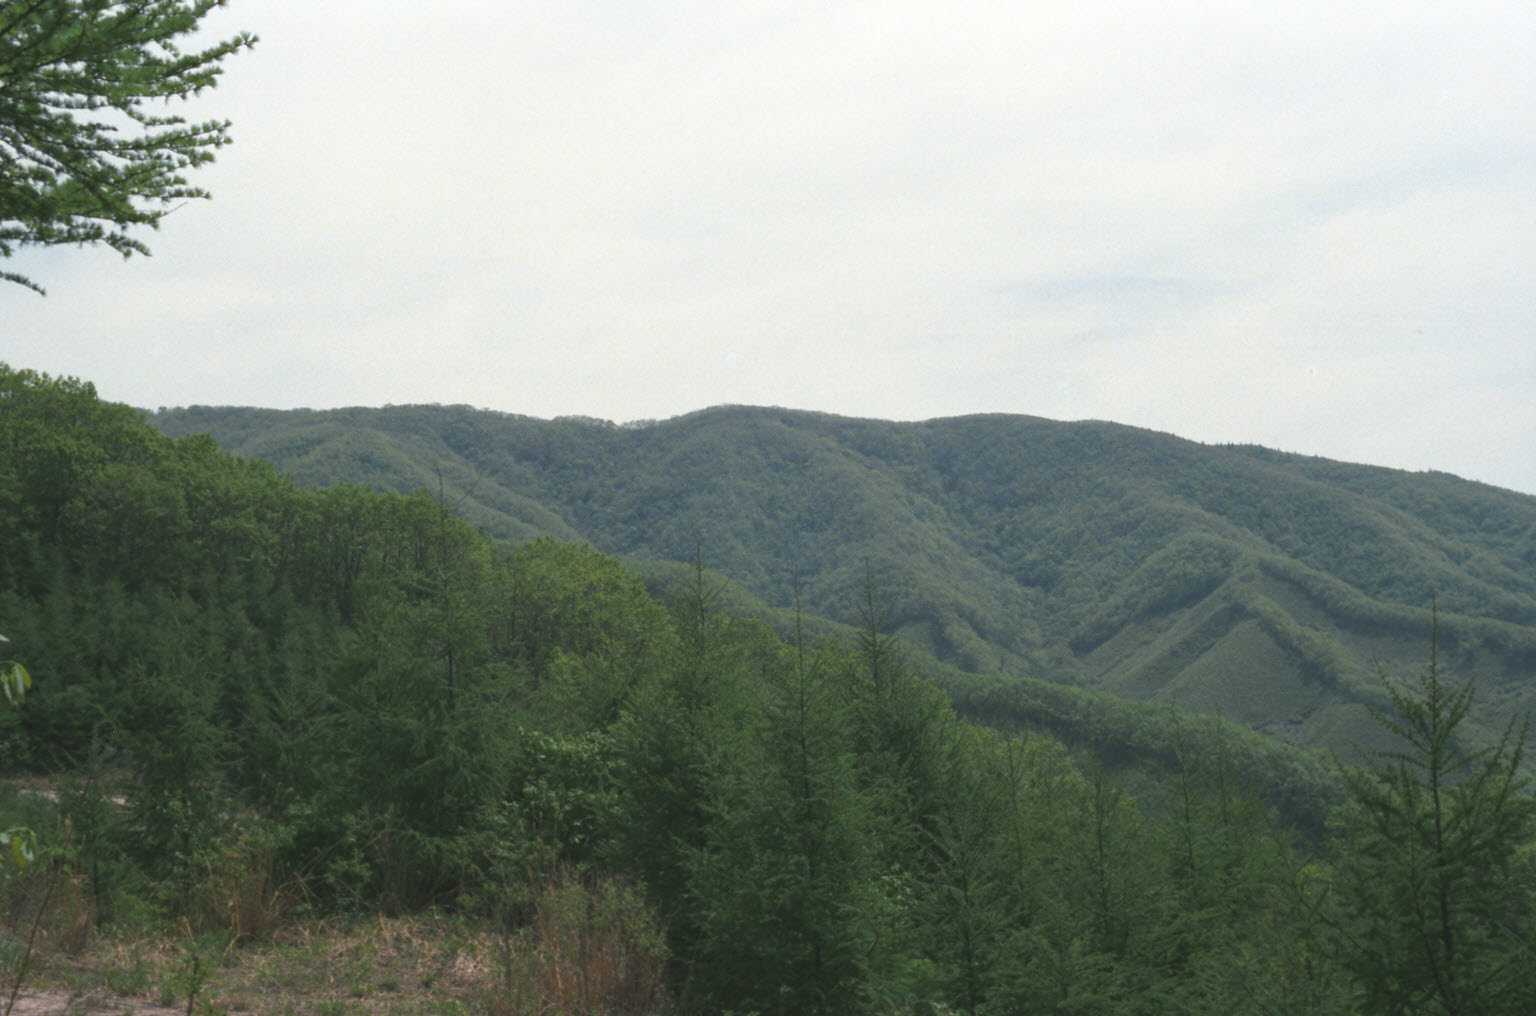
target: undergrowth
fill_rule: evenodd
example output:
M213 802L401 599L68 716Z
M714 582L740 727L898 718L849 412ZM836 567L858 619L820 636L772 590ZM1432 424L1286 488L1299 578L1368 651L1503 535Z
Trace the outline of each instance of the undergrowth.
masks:
M0 1006L21 978L24 992L52 994L65 1009L85 998L97 1010L127 1011L159 1006L191 1014L249 1013L258 1016L405 1014L516 1016L611 1013L626 1016L671 1012L665 981L665 934L638 891L624 883L574 869L562 869L533 885L508 888L519 903L493 922L434 910L395 918L372 912L343 918L314 916L285 893L250 888L265 881L259 860L242 879L235 857L210 867L190 910L171 918L145 904L118 905L113 923L98 922L89 877L61 851L0 882Z
M526 1016L555 1013L669 1013L659 954L642 944L625 944L600 913L614 901L576 903L568 893L552 901L536 924L507 935L485 924L435 912L396 918L375 915L344 920L290 920L262 942L236 943L223 936L189 936L173 927L95 934L84 949L70 953L56 940L43 940L36 950L24 991L90 999L93 1008L123 1011L157 1005L203 1014L246 1013L258 1016L432 1014L474 1016ZM18 930L9 922L0 934L1 986L8 995L16 968Z

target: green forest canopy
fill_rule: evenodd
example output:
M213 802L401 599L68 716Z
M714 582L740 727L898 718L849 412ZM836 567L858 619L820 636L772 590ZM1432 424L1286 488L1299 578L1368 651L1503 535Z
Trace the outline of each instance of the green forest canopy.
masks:
M88 383L0 367L0 620L39 685L0 731L7 769L57 772L72 781L54 821L71 823L68 860L110 924L147 908L191 925L262 935L261 908L230 906L285 885L325 912L441 906L532 933L541 884L560 883L588 932L665 965L665 980L592 1007L722 1012L1529 1012L1536 1003L1536 839L1530 795L1517 773L1520 729L1486 747L1456 746L1471 690L1454 691L1434 660L1423 679L1391 685L1385 732L1397 748L1345 773L1350 792L1326 841L1298 840L1246 786L1242 746L1216 726L1164 711L1169 764L1144 772L1165 803L1151 808L1043 732L1000 732L960 719L888 629L876 586L860 586L848 643L789 636L728 612L702 562L659 600L615 557L547 538L501 545L465 523L432 491L388 495L358 486L300 487L268 465L227 455L209 437L166 438L130 409L101 402Z
M1377 671L1415 668L1437 603L1442 656L1454 672L1475 677L1485 690L1467 723L1468 735L1487 741L1536 700L1536 498L1444 476L1349 465L1243 447L1210 447L1135 428L997 415L901 424L774 409L722 407L668 421L624 427L586 419L537 420L455 405L319 411L195 407L154 413L155 426L177 437L207 431L231 452L271 462L306 486L348 482L402 493L442 486L462 517L509 541L552 535L620 556L659 591L692 561L696 548L733 589L764 602L782 632L796 599L810 618L856 627L864 580L876 582L890 626L910 649L964 672L1027 688L1036 680L1220 716L1296 746L1349 752L1377 736L1367 706L1384 706Z

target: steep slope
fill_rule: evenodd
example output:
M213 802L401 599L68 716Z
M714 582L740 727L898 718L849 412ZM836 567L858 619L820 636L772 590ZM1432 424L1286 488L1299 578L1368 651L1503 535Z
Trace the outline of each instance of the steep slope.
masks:
M1435 474L1411 474L1243 447L1212 447L1125 426L984 415L903 425L773 409L723 407L637 428L579 419L542 421L457 407L411 406L327 412L192 408L151 416L169 434L209 432L229 451L268 460L307 483L356 482L396 491L426 486L493 534L516 540L547 533L640 561L687 561L700 551L712 567L772 606L788 606L797 586L804 609L839 622L858 623L865 584L870 582L889 626L917 647L972 673L1029 676L1222 715L1299 745L1344 746L1369 736L1363 704L1379 701L1378 669L1399 673L1421 667L1429 645L1431 603L1438 603L1442 661L1482 685L1474 735L1492 738L1508 717L1536 706L1536 498Z

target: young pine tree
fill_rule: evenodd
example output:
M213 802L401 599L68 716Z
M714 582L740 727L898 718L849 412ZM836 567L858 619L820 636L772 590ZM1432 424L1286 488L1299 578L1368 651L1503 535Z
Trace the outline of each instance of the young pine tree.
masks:
M1397 747L1373 754L1369 765L1344 771L1351 798L1342 815L1338 883L1345 915L1343 931L1352 948L1350 959L1365 1013L1429 1013L1461 1016L1532 1012L1533 949L1536 945L1536 901L1531 876L1531 847L1536 838L1536 807L1520 774L1527 725L1511 723L1497 744L1473 748L1460 736L1475 693L1471 681L1456 687L1442 673L1433 639L1428 668L1415 684L1385 683L1396 716L1377 715L1378 720L1396 739Z

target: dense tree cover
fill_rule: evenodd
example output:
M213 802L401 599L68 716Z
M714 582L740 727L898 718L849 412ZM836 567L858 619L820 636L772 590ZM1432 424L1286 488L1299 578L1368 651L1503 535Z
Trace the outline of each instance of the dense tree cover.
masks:
M704 564L708 534L696 535L688 577L660 600L613 557L549 539L498 545L457 517L465 493L447 472L416 494L298 486L269 466L224 455L207 437L168 438L79 382L0 367L0 618L41 682L0 733L5 767L61 773L73 861L107 923L150 908L192 924L260 935L277 899L324 912L445 906L515 931L539 920L541 885L631 936L666 935L670 1006L688 1013L1287 1013L1528 1011L1536 898L1531 801L1517 774L1522 730L1486 748L1464 738L1469 697L1431 668L1428 684L1390 688L1387 734L1400 746L1350 776L1351 797L1325 850L1305 845L1244 787L1257 755L1246 741L1164 711L1153 805L1043 731L990 729L961 718L939 688L914 674L873 565L848 590L854 637L822 642L797 609L785 634L734 613ZM1440 949L1457 993L1425 980L1424 948Z
M880 584L891 626L914 651L973 674L1040 679L1220 716L1295 746L1340 750L1378 737L1367 708L1385 704L1375 677L1378 660L1395 669L1413 666L1433 595L1440 601L1441 653L1460 671L1478 674L1485 688L1466 723L1481 737L1494 737L1510 716L1536 708L1536 508L1536 498L1438 475L1354 466L1248 448L1209 447L1134 428L997 416L897 424L780 410L725 407L650 425L626 427L575 419L544 421L453 406L401 406L319 412L197 408L156 413L153 422L176 436L207 431L236 453L267 459L305 483L351 482L402 492L430 485L438 468L468 492L464 516L511 540L543 535L582 540L632 562L688 562L700 537L719 573L787 618L796 587L807 615L857 627L860 586L868 570Z
M256 41L245 34L200 49L185 48L207 14L227 0L161 0L127 3L116 0L8 0L0 4L0 249L0 257L10 258L20 246L102 243L127 256L148 251L129 229L155 225L175 204L208 194L186 181L186 170L211 161L217 149L228 142L228 122L191 123L159 110L170 99L184 99L216 83L224 58ZM37 284L17 273L0 272L0 278L43 292Z

